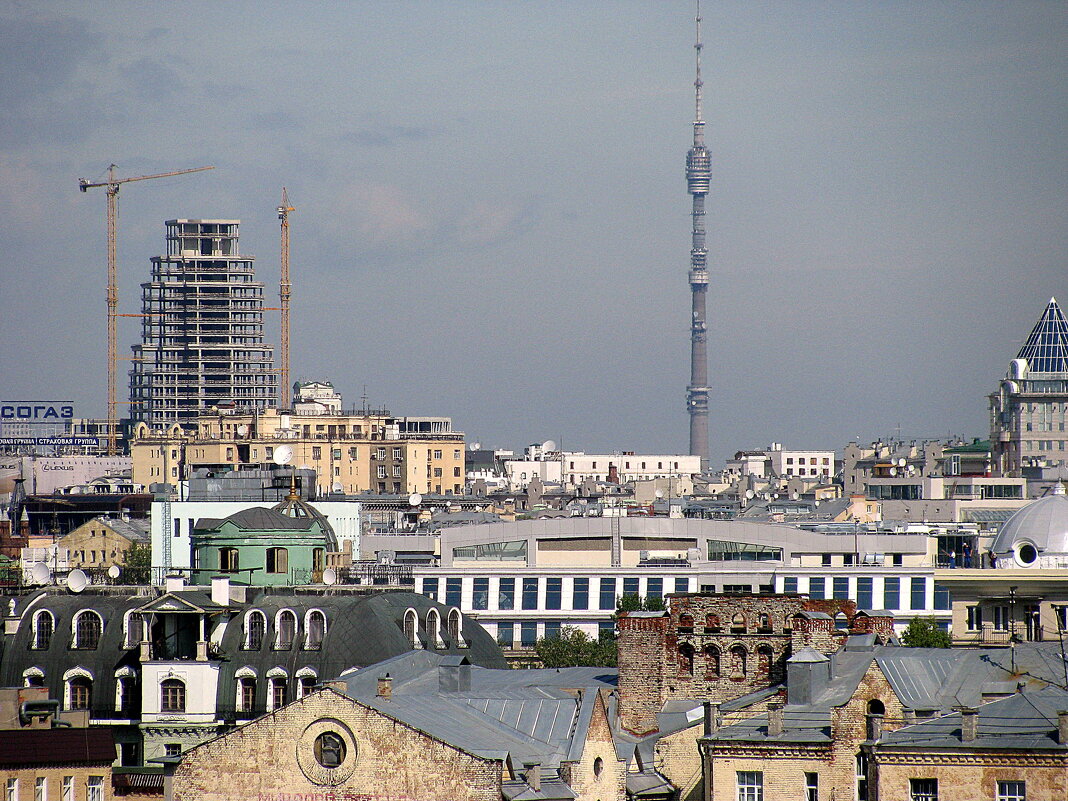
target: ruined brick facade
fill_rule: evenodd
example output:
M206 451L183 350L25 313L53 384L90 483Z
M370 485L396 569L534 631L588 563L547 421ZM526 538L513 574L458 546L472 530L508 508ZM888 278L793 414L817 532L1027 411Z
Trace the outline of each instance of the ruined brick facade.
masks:
M633 733L643 734L657 730L656 714L669 699L699 699L722 703L785 681L786 661L795 650L807 645L827 654L838 649L848 634L875 632L882 642L892 635L892 618L860 613L852 600L811 600L798 595L727 595L679 593L668 596L665 613L621 613L618 623L619 708L622 726Z

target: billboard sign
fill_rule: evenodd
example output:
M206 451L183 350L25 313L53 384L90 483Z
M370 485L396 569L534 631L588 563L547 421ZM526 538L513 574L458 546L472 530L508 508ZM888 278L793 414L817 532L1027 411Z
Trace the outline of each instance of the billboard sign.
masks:
M74 415L73 403L69 401L12 401L2 400L0 404L0 422L43 423L55 423L73 419Z

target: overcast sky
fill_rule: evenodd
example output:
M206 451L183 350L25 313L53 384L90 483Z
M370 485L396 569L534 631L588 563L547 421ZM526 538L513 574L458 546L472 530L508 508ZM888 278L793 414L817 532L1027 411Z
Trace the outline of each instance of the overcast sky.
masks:
M263 3L0 2L0 396L74 400L79 416L105 416L105 197L102 189L78 193L77 178L101 179L112 161L123 177L215 164L213 172L131 184L120 191L120 312L137 312L152 256L162 253L165 218L240 218L242 251L253 255L271 307L277 305L279 236L275 210L284 184L292 201L293 377L331 380L353 406L362 394L397 413L446 415L484 447L516 447L553 437L569 450L685 452L687 446L689 199L683 178L693 113L692 1ZM715 464L737 449L767 446L840 448L852 438L988 435L986 400L1051 295L1068 295L1068 7L1062 2L745 2L704 3L706 140L715 164L707 203L712 455ZM140 336L136 318L123 318L118 329L121 356ZM278 313L269 313L268 339L278 345ZM118 397L128 394L123 362Z

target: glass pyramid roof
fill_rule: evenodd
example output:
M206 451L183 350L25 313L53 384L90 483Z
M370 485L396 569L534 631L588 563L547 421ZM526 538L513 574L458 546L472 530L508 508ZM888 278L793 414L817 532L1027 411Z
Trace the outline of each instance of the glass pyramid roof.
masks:
M1032 330L1026 342L1017 355L1017 358L1027 359L1029 372L1054 373L1068 373L1068 324L1055 298L1051 298L1042 316Z

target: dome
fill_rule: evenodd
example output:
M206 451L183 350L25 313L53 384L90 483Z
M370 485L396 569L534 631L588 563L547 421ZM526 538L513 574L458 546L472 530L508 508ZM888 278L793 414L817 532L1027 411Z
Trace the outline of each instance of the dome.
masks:
M1068 497L1064 493L1063 485L1057 484L1053 493L1037 500L1018 510L1004 523L990 550L997 556L997 566L1006 568L1033 567L1063 567L1068 557Z

